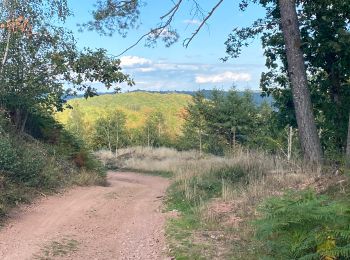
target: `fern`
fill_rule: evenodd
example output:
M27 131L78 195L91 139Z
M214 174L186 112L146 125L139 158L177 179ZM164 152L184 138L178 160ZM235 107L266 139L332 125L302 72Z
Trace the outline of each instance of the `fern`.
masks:
M256 222L257 230L257 238L265 243L266 254L275 259L350 259L350 213L348 203L337 201L333 201L326 196L318 196L312 191L306 191L302 192L290 192L281 197L275 197L268 200L259 208L263 217Z

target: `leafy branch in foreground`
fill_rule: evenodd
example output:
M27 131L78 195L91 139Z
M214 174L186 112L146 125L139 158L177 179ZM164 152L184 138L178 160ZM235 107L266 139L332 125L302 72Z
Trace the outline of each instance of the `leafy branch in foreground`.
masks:
M65 102L64 97L70 94L74 94L78 91L85 93L86 97L96 95L96 90L90 84L98 82L109 88L124 81L131 86L133 82L130 76L121 72L120 60L109 57L104 49L93 50L87 49L83 51L78 50L72 33L64 27L64 21L70 14L66 1L55 1L39 0L35 1L22 0L18 1L4 1L0 3L0 22L7 21L6 26L0 27L0 55L1 59L0 76L1 87L0 92L0 110L4 111L21 134L26 130L29 116L35 114L40 115L62 110ZM26 28L21 29L21 22L26 23ZM26 31L30 25L30 35ZM67 89L67 85L73 89ZM116 90L120 89L116 85Z

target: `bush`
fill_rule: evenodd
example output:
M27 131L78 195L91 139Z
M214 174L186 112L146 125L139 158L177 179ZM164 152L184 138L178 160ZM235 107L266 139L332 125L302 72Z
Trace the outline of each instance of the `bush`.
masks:
M261 219L256 222L257 228L257 236L265 245L265 254L268 259L350 259L350 212L348 202L333 201L326 196L317 196L313 191L304 191L299 193L292 192L288 193L282 197L275 197L266 201L261 208L263 215Z
M58 168L57 162L49 157L42 146L38 144L33 144L26 142L23 140L0 136L0 171L10 180L17 183L22 183L28 186L35 187L46 187L46 185L51 187L53 185L46 179L51 175L57 174L57 171L53 172L47 172L48 166L52 165L52 168Z
M44 173L45 166L50 159L45 153L39 145L34 145L22 144L20 149L17 150L18 157L19 161L17 169L15 169L15 176L18 181L25 183L30 186L38 186L41 184L40 181L41 178Z
M15 150L12 144L10 139L8 137L0 135L0 171L2 171L8 173L12 172L12 171L18 167L19 160Z

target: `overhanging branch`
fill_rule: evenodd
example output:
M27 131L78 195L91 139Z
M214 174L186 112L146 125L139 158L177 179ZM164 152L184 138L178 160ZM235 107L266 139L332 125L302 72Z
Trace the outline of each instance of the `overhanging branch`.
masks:
M175 15L179 9L180 5L182 4L183 0L178 0L170 10L164 15L159 18L162 20L166 18L168 19L162 24L156 28L154 29L152 29L148 32L140 37L136 42L119 54L116 56L118 57L124 54L136 46L145 38L151 35L154 35L157 39L171 23L172 22Z
M225 0L220 0L212 9L207 15L195 31L190 38L188 38L184 40L183 45L187 48L194 38L199 32L216 10L223 2Z
M178 0L177 2L173 2L174 6L170 10L160 17L160 20L167 20L155 28L144 34L133 44L127 48L122 52L115 57L119 57L127 52L136 46L144 39L151 36L155 39L158 39L171 24L183 1L184 0ZM211 17L218 8L225 0L219 0L216 4L210 11L207 15L204 15L203 9L200 6L197 0L192 0L194 4L195 14L198 13L203 17L202 21L197 28L192 34L190 38L184 39L183 46L187 48L192 41ZM169 45L173 43L172 41Z

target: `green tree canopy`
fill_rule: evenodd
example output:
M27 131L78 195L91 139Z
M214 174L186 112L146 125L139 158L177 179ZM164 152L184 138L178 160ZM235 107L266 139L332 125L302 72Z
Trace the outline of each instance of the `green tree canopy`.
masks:
M346 0L335 1L327 0L307 1L298 1L298 19L300 24L302 48L304 55L312 101L317 123L321 136L322 145L328 151L341 153L346 145L350 107L350 90L349 81L350 63L348 46L350 42L349 22L350 8L350 1ZM240 54L241 48L249 43L250 39L260 35L264 49L268 71L262 74L261 85L265 95L273 95L276 107L278 108L279 122L282 128L288 124L296 126L295 112L287 69L287 60L284 48L284 41L281 29L279 25L280 15L277 4L273 1L260 1L267 9L266 18L257 20L252 26L244 28L235 28L226 42L227 52L232 58ZM246 5L241 7L245 8L250 1L246 1Z
M128 141L128 137L126 131L126 117L125 113L119 110L109 112L106 116L101 117L96 121L95 126L93 136L92 135L93 141L92 141L94 148L98 149L105 148L109 149L111 152L114 151L118 152L118 149L124 147Z
M0 80L1 84L0 95L0 105L2 109L7 111L13 123L20 131L24 131L27 121L28 115L38 113L49 113L62 109L65 102L64 97L77 91L84 92L86 97L95 95L96 91L89 83L100 82L108 88L115 84L125 82L131 85L133 82L129 76L122 73L119 60L108 56L105 50L78 50L72 33L64 27L65 20L70 14L66 1L57 1L37 0L33 1L23 0L16 1L8 0L0 2L0 21L2 25L0 31Z

